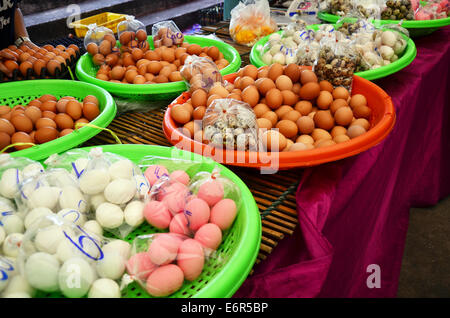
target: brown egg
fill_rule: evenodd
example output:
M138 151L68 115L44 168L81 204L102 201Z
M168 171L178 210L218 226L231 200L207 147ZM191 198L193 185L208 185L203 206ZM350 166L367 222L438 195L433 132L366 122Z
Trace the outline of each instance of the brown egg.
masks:
M243 69L243 77L248 76L256 80L258 75L258 70L256 66L250 64L250 65L245 66Z
M28 106L35 106L39 108L41 108L39 107L43 104L42 103L39 99L37 99L30 101L28 104Z
M55 120L54 120L56 124L58 129L61 130L67 129L71 129L74 127L74 123L73 119L67 114L62 113L55 115Z
M254 107L258 104L260 98L258 90L255 85L251 85L244 89L242 93L242 100L247 103L253 108Z
M263 104L257 104L253 109L254 112L257 118L259 118L261 117L266 113L271 111L269 107L267 105Z
M194 120L202 120L204 116L206 111L206 107L204 106L199 106L195 108L193 112L193 116Z
M19 68L22 75L23 76L25 77L28 76L28 73L30 69L30 73L33 69L33 64L30 62L26 61L22 63L21 63Z
M33 141L29 134L28 134L24 132L16 132L11 138L11 144L22 143L33 143ZM23 145L21 146L15 146L15 149L18 150L23 150L32 147L31 145Z
M154 75L150 73L146 73L144 76L147 82L151 82L153 83L155 77Z
M321 128L325 130L330 130L333 128L335 121L333 117L329 111L325 111L321 110L319 112L318 110L314 117L314 120L316 127Z
M114 35L108 34L107 33L104 37L104 41L105 40L110 42L112 47L115 47L117 42L117 41ZM71 49L75 52L75 48L73 47L69 47L67 50L68 53L70 48Z
M11 112L11 108L9 106L3 105L1 106L0 107L0 116L7 114Z
M139 48L133 48L131 52L132 58L133 56L134 61L136 61L136 62L143 58L144 54L144 52Z
M6 60L2 62L4 63L4 64L9 71L12 72L17 69L17 70L19 69L19 65L15 61L11 60Z
M199 106L206 106L207 98L208 95L207 94L203 89L199 89L195 91L194 91L191 98L192 100L192 104L195 108Z
M287 90L292 90L293 86L292 80L287 76L286 75L282 75L278 77L275 82L276 86L280 91Z
M62 130L59 134L59 137L63 137L73 132L75 130L71 129L66 129Z
M42 69L46 67L47 62L41 59L40 59L36 61L33 66L34 73L38 76L41 76L42 70Z
M10 123L15 126L16 131L19 131L29 133L33 130L33 123L30 118L29 118L23 114L18 114L14 116L12 116Z
M11 144L11 136L8 134L4 132L0 131L0 150L4 150L3 149Z
M117 64L119 60L119 56L117 54L113 53L109 54L105 57L105 62L107 65L112 67L117 65Z
M218 60L220 56L220 52L218 48L213 46L211 47L207 50L207 54L214 60Z
M332 137L329 132L323 129L319 128L315 128L311 134L311 137L315 140L313 141L323 140L327 140L327 139L331 140L332 138Z
M184 80L183 79L180 72L178 71L174 71L176 72L172 72L169 76L169 80L172 82L176 82Z
M302 86L300 90L300 98L308 100L312 100L319 96L320 92L320 86L318 83L314 82L308 82Z
M242 90L243 90L247 87L251 85L255 85L255 82L253 78L248 76L245 76L240 79L238 88Z
M287 142L286 139L282 134L275 130L269 130L265 132L264 132L262 136L262 143L265 148L268 151L281 151L287 146Z
M25 111L25 115L31 120L33 124L40 118L42 117L42 112L38 107L34 106L28 106Z
M330 106L330 108L329 108L332 114L334 115L339 108L348 106L347 101L343 99L335 99Z
M163 66L162 66L160 62L155 61L151 61L151 62L147 64L147 71L155 75L159 74Z
M267 78L261 78L256 81L255 84L259 91L262 95L266 95L267 92L273 88L276 88L276 86L274 82L271 79Z
M115 66L111 71L111 78L115 80L122 80L125 74L126 69L124 67L120 66Z
M347 101L348 97L349 99L349 94L348 90L344 87L338 87L334 89L332 94L334 99L343 99Z
M161 56L163 60L168 62L171 63L175 61L175 50L171 49L166 49L162 51L162 56Z
M284 105L275 110L276 115L277 113L278 118L280 118L286 114L287 113L293 110L292 106Z
M333 138L333 141L337 144L349 141L350 139L347 135L343 134L341 135L337 135L337 136Z
M48 94L44 95L42 95L39 99L39 101L43 103L48 101L52 101L57 102L58 99L55 96Z
M258 70L258 74L257 78L259 79L264 78L268 78L268 72L269 74L268 67L269 66L264 66L266 67L263 67Z
M11 136L16 132L16 129L12 123L8 120L3 118L0 118L0 132L3 132Z
M169 80L167 76L163 75L159 75L155 77L154 80L155 83L167 83Z
M322 148L332 146L336 144L333 140L321 140L319 141L315 144L316 148Z
M54 119L56 115L56 113L49 111L43 111L42 114L42 118L47 118L53 120L54 120Z
M119 41L122 45L126 46L133 38L133 36L131 32L129 31L125 31L121 33L119 37Z
M281 93L283 98L283 102L281 102L285 105L294 106L299 100L299 96L295 94L290 90L282 90Z
M164 66L161 70L159 74L159 75L163 75L164 76L168 79L168 78L172 72L171 68L168 66Z
M298 132L298 129L297 124L289 120L282 120L277 123L276 128L280 130L278 131L282 134L287 138L291 138L296 136Z
M301 116L301 115L298 111L294 110L290 110L292 111L289 111L282 116L281 117L282 120L289 120L294 122L295 123Z
M316 74L313 71L309 70L303 70L301 73L301 84L304 85L311 82L317 83L318 81ZM320 85L319 88L320 90Z
M358 118L360 119L357 119L350 124L350 126L357 125L361 126L362 127L367 131L370 129L370 125L369 121L363 118Z
M83 110L82 108L83 116L90 121L92 121L100 114L100 110L98 106L94 103L90 102L87 102L83 104Z
M312 133L315 128L314 120L307 116L302 116L304 117L300 117L296 122L298 129L301 134L308 134Z
M85 118L81 118L79 119L78 120L74 122L74 128L77 129L82 127L84 126L79 124L87 124L90 122Z
M354 108L361 106L367 106L367 100L364 95L358 94L356 94L351 97L350 104L351 107Z
M265 118L271 121L273 127L274 126L275 126L278 121L278 117L275 112L271 111L267 112L260 118Z
M42 103L41 107L40 108L41 111L49 111L56 112L57 110L56 106L57 104L56 102L52 100L48 100L48 101Z
M332 94L328 91L321 91L316 101L316 104L319 109L325 110L329 109L330 106L333 101L333 98Z
M225 98L229 93L227 89L221 85L215 85L210 89L209 93L210 97L212 95L218 95L223 98ZM246 89L250 87L254 87L256 90L256 87L252 86L248 86ZM259 99L259 93L258 95L258 101ZM245 90L244 88L243 95Z
M70 116L73 120L78 120L82 115L82 106L80 102L76 101L71 101L67 103L66 108L66 114Z
M308 144L313 145L314 143L314 139L309 135L305 134L300 136L296 139L296 143L302 143L308 145Z
M281 91L276 88L272 88L274 89L270 89L266 94L266 101L268 106L272 109L276 109L280 107L282 105L283 101L283 96L281 93Z
M260 129L264 129L269 130L273 127L272 123L269 119L265 118L258 118L257 121L258 126Z
M131 83L135 80L134 79L138 74L139 73L135 70L131 69L127 71L126 70L125 76L125 80L126 78L127 82ZM144 67L146 68L145 65Z
M278 63L271 64L268 70L268 76L271 80L275 82L279 76L283 75L284 71L284 69L282 65Z
M96 43L89 43L87 46L87 52L91 55L93 56L99 53L99 49Z
M364 127L357 125L353 125L349 127L347 131L347 136L353 139L362 135L365 133L366 133L366 131Z
M284 70L284 74L290 78L293 84L299 81L301 74L300 70L297 64L293 64L293 63L287 65Z
M61 63L55 59L53 59L48 62L46 67L50 75L54 76L56 74L57 70L61 71ZM94 56L94 62L96 61L95 58L97 56L100 54L96 54L98 55ZM101 64L96 64L98 65L102 64L100 63ZM104 60L103 61L104 63Z
M146 80L144 76L140 75L138 75L134 78L133 83L134 84L145 84Z
M361 118L370 119L371 113L372 113L371 109L367 106L360 106L353 108L353 113L356 119Z
M329 82L325 80L323 80L319 82L320 87L321 91L327 91L331 93L332 93L334 89L332 84Z
M209 107L213 101L217 99L221 99L222 98L218 95L212 95L210 96L209 96L207 100L207 105L205 106Z
M59 133L55 128L51 127L43 127L35 132L34 138L36 142L36 143L41 144L51 141L59 137Z
M178 104L179 105L174 105L171 110L171 116L175 122L176 122L183 125L189 122L191 118L191 115L189 111L182 105Z
M337 110L334 115L334 118L337 124L341 126L347 126L352 122L353 118L353 113L351 108L346 106L344 107L342 107Z
M295 110L297 110L301 115L305 116L312 112L312 103L308 101L299 101L295 106Z
M192 44L187 47L187 53L191 55L200 55L202 52L202 47L200 45L196 44Z
M346 135L347 131L348 130L344 127L340 126L335 126L331 131L331 135L334 139L337 136L342 135Z

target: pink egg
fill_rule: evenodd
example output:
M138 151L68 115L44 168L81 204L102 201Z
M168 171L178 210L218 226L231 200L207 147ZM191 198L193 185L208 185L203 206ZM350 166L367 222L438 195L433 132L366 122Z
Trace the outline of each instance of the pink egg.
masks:
M186 203L186 200L189 195L189 191L185 186L185 188L178 190L174 190L166 195L162 201L167 207L172 214L173 216L184 211Z
M177 252L179 247L183 240L175 234L165 233L157 234L153 241L151 243L148 250L149 257L152 262L157 265L165 265L170 263L174 261L177 256Z
M190 200L186 205L184 213L186 215L188 222L188 228L194 231L196 231L204 224L208 223L210 215L210 209L207 203L203 200L199 198Z
M153 186L161 177L165 176L169 177L169 173L168 171L164 166L158 165L150 165L146 170L144 174L151 186Z
M184 276L183 272L177 265L173 264L168 264L170 265L165 265L158 268L148 277L147 282L146 288L148 293L153 296L158 297L168 296L168 295L172 294L181 288L184 280Z
M158 266L151 262L148 252L142 252L134 255L129 259L126 265L127 270L128 274L132 276L132 278L138 280L142 281L146 281L148 277Z
M175 180L185 185L188 185L190 180L190 178L188 174L184 171L180 170L176 170L170 174L170 178L171 180Z
M202 199L211 206L215 205L218 202L222 199L223 199L224 194L224 190L222 185L219 181L215 180L209 180L201 185L197 194L200 199Z
M187 192L189 191L185 185L181 183L177 182L169 182L161 186L157 194L157 200L159 201L163 201L166 196L172 193L177 192Z
M222 232L220 228L215 224L211 223L210 223L203 225L195 234L194 239L203 245L205 248L213 250L217 250L222 241Z
M178 252L177 264L183 272L186 280L191 281L195 280L202 272L204 264L204 257L202 245L198 241L191 239L186 239L180 246Z
M169 230L171 233L182 234L180 235L192 236L191 231L188 227L188 221L184 213L180 213L176 215L172 218L172 219L169 226Z
M236 216L237 210L236 205L234 201L230 199L223 199L216 204L211 210L210 222L216 224L221 230L225 230L229 228L232 224Z
M161 202L155 201L151 201L146 204L144 211L144 216L148 223L154 226L159 229L164 229L168 228L171 220L172 216L166 205Z

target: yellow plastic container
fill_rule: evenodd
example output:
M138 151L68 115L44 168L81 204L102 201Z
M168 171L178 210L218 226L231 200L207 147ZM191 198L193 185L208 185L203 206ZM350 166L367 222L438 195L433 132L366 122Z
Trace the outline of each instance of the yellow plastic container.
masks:
M86 35L89 25L95 23L99 26L103 26L112 30L116 35L117 31L117 26L121 21L125 20L126 16L125 14L120 14L108 12L105 12L100 14L90 17L76 21L70 24L70 28L71 27L75 29L75 33L77 37L82 38Z

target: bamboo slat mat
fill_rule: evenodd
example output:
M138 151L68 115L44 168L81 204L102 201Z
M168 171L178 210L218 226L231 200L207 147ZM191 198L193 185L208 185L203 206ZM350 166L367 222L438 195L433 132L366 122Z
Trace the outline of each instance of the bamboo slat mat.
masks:
M285 237L293 234L298 222L297 215L295 193L302 173L302 169L283 171L269 175L260 174L259 170L233 167L229 167L245 182L252 193L259 208L262 220L262 241L256 264L266 260L280 241ZM108 128L115 132L123 144L144 144L170 146L162 130L162 124L165 108L146 112L138 112L126 113L117 117ZM214 34L222 40L236 48L241 56L244 66L249 64L249 56L250 48L235 44L229 36L228 24L222 22L215 26L203 27L204 34ZM116 143L113 137L107 132L102 132L83 145L92 146Z

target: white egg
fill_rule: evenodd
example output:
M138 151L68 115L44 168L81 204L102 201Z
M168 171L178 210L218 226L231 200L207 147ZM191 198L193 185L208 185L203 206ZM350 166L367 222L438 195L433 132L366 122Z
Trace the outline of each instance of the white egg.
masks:
M281 53L283 52L280 52L276 53L273 57L273 63L278 63L284 65L286 62L285 54Z
M276 40L274 41L279 41L281 39L281 35L278 33L273 33L269 36L269 40L271 41Z
M84 196L78 188L74 186L69 185L62 188L61 194L59 198L59 204L61 209L75 209L82 213L86 213L88 209L88 205L86 200Z
M95 235L99 237L103 236L103 230L99 223L98 222L94 220L91 220L84 223L83 228L90 234L91 234Z
M51 210L55 208L58 202L59 189L54 187L46 186L42 186L33 191L29 197L28 206L32 209L40 207L45 207Z
M50 209L43 207L39 207L41 208L36 208L30 211L26 216L24 220L25 229L29 229L30 228L35 224L37 223L40 218L50 215L54 215L54 213Z
M39 163L32 163L23 168L22 172L23 176L24 180L25 179L37 176L39 174L44 172L44 170L43 166Z
M141 225L144 221L144 217L143 213L144 207L144 203L140 201L131 201L126 207L124 211L125 222L131 226L133 227L137 227Z
M275 44L277 45L273 45L270 49L270 51L269 51L272 56L273 56L278 53L279 53L281 48L281 44Z
M15 211L15 207L13 202L11 200L0 196L0 208L1 212L13 211L13 212Z
M121 204L125 204L132 200L135 195L137 190L135 184L132 180L128 179L116 179L111 182L106 188L104 192L105 197L109 202L120 205Z
M384 31L381 36L381 39L382 45L391 46L389 47L394 47L397 38L394 32L390 31Z
M31 298L31 295L28 294L24 292L17 292L15 293L6 293L1 297L6 298L13 298L18 299L27 298Z
M58 275L60 264L56 257L52 255L41 252L33 254L26 260L24 269L25 271L25 277L30 285L34 288L40 290L47 292L56 292L59 288L58 279Z
M108 278L114 280L119 280L124 273L125 269L125 264L126 260L122 256L120 253L114 252L104 252L104 256L103 259L99 260L96 265L97 272L100 277L104 278Z
M131 179L133 175L134 165L130 160L119 160L111 165L108 170L110 175L113 180L118 179Z
M0 226L0 247L3 242L6 236L6 234L2 226Z
M390 60L394 54L394 50L390 47L388 46L381 46L381 47L379 51L381 56L386 60Z
M95 195L103 192L110 181L110 177L109 173L105 170L99 169L93 170L85 171L82 175L79 180L79 185L82 192L89 195Z
M121 255L124 260L128 260L130 256L131 252L131 247L130 243L127 242L122 240L113 240L103 246L103 251L106 253L117 253Z
M262 60L265 64L270 65L272 64L272 60L273 58L271 53L270 52L266 52L262 57Z
M87 166L89 162L89 159L85 158L80 158L74 161L72 165L72 169L71 173L78 178L80 177L84 170Z
M21 293L25 293L29 295L33 295L34 291L34 288L30 286L28 282L23 275L16 275L12 277L11 276L9 283L7 287L4 291L4 295L10 294Z
M1 219L1 223L3 223L3 228L5 231L8 236L8 234L17 233L24 233L24 224L22 220L18 215L14 214L10 215L6 215Z
M66 297L71 298L80 298L87 294L92 284L96 278L96 273L88 262L81 258L72 258L64 262L64 263L60 269L58 275L59 287L61 291Z
M104 228L113 229L117 228L123 224L124 218L124 214L121 208L116 205L111 203L105 202L100 205L96 210L96 219L99 224Z
M81 236L69 236L71 239L67 238L59 243L56 254L57 258L62 262L64 262L71 258L76 257L80 257L84 259L89 262L93 262L97 260L100 256L102 251L99 242L92 241L89 237L83 235ZM93 239L99 239L94 237L93 237ZM80 243L81 238L82 247Z
M5 256L13 257L17 257L24 235L20 233L12 233L6 237L3 243L3 252Z
M101 278L101 279L96 280L92 285L90 290L88 294L88 298L119 298L121 297L120 288L118 284L114 281L110 279L105 278Z
M78 225L83 226L86 221L86 216L75 209L66 208L68 209L63 209L57 213L57 215L66 221Z
M105 198L103 193L99 193L101 194L97 194L90 197L90 204L94 210L96 210L100 204L106 202L106 198Z
M18 191L18 187L20 183L21 183L23 179L22 172L17 169L8 169L3 172L0 183L0 194L4 197L9 199L13 199Z
M36 235L34 240L36 247L39 251L44 252L50 254L56 254L59 243L67 238L66 237L63 231L63 228L57 225L53 225L42 229L39 229Z

